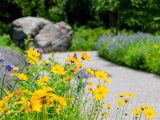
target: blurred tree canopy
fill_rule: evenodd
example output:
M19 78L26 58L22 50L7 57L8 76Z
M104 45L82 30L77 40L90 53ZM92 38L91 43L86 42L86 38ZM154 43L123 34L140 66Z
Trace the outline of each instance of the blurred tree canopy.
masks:
M159 31L160 25L160 0L22 0L0 0L1 1L0 8L0 22L1 30L3 31L7 30L10 25L10 24L14 19L25 16L34 16L43 17L50 20L54 22L62 21L62 20L67 22L72 25L76 24L77 25L85 25L91 27L95 27L104 26L108 28L127 29L131 29L135 31L153 32L158 31Z

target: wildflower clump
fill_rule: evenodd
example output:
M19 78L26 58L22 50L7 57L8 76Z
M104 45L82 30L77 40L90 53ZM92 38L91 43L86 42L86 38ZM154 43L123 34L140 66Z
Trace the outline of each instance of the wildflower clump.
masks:
M72 120L76 119L80 120L97 119L101 111L103 99L104 99L109 91L105 84L100 84L96 85L91 81L86 81L87 79L85 73L92 76L97 77L95 72L99 70L94 70L91 68L85 68L83 62L88 62L91 60L88 54L85 52L80 55L75 54L72 56L69 55L67 59L65 64L61 64L54 60L54 57L50 58L47 60L40 60L41 55L38 50L33 48L29 48L26 52L27 54L27 58L24 67L18 66L14 66L10 64L5 66L9 76L13 78L14 84L11 89L7 90L4 86L5 86L5 81L3 84L1 93L0 108L0 118L3 119L22 119L20 118L29 119L68 119ZM103 72L98 79L108 79L107 73ZM95 111L95 107L99 112L95 115L93 115L92 112ZM88 93L92 95L91 104L89 101L89 97ZM87 112L86 112L89 105L91 109ZM93 88L89 88L85 87L85 83L89 87ZM3 66L5 61L1 60L3 64ZM90 90L87 93L86 89ZM18 69L21 67L22 69Z
M83 63L89 62L91 59L89 55L85 52L80 55L74 54L73 56L69 55L65 64L61 64L54 60L54 57L50 58L47 60L41 60L40 58L41 54L36 49L30 48L27 52L27 58L24 66L15 66L11 64L4 65L5 63L4 59L0 58L0 64L2 68L5 67L3 78L4 78L8 75L13 78L13 85L8 90L5 86L6 82L2 80L0 95L0 119L5 120L13 119L22 120L40 120L38 119L52 120L98 120L99 118L106 119L110 118L110 113L113 108L110 103L104 103L105 98L107 98L109 91L108 85L110 82L108 73L106 71L98 70L91 68L86 68ZM117 106L116 113L114 114L115 120L118 120L124 118L125 112L130 101L133 96L135 96L133 93L125 92L118 95L116 100ZM143 104L140 108L137 108L132 111L133 116L137 118L143 114L146 119L150 119L155 118L156 114L153 107L147 106ZM99 82L94 82L91 78L95 77L94 78Z
M156 117L156 113L154 109L154 106L150 106L146 105L144 103L138 108L136 108L132 110L132 115L133 113L134 118L139 119L143 118L141 117L143 116L144 119L151 120L149 119L154 119Z

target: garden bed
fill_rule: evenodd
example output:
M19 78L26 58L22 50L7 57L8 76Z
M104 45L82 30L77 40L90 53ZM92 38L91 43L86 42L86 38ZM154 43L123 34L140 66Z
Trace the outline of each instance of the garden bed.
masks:
M150 34L138 32L139 33L127 35L125 34L119 34L116 36L112 35L114 34L105 35L99 38L97 41L96 45L99 55L104 58L111 61L121 65L124 65L133 68L155 73L159 74L160 72L160 36L154 36Z

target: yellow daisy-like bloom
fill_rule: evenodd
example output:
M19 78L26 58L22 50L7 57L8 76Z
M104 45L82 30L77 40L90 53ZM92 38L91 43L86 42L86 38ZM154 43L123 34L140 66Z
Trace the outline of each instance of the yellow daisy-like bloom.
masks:
M26 91L20 88L16 90L16 100L19 100L21 97L25 92Z
M93 89L92 88L88 88L87 91L87 92L92 93L93 91Z
M15 93L10 93L1 100L0 101L0 108L2 108L5 104L6 103L11 99L9 98L12 98L14 94Z
M145 108L144 114L147 119L152 119L156 117L156 111L155 113L154 108L147 108L146 110Z
M93 70L90 68L86 68L86 70L89 74L94 75L94 70Z
M84 64L80 61L76 63L76 67L79 68L81 68L83 65Z
M111 109L111 105L109 104L105 104L105 106L107 109Z
M135 94L129 92L126 92L119 94L118 97L125 97L123 96L131 98L135 96Z
M61 106L61 107L65 107L67 104L66 99L63 97L57 97L56 99L59 103Z
M106 83L110 83L110 80L107 78L103 78L102 80Z
M20 73L16 76L20 79L26 81L28 81L28 77L23 73Z
M40 58L40 53L36 50L32 48L31 47L28 51L27 49L28 60L29 58L29 63L33 64L41 62L40 61L39 56Z
M48 77L46 76L44 76L40 78L37 82L37 84L42 85L46 84L48 81Z
M20 104L22 105L19 111L17 112L30 111L29 108L30 108L30 104L29 99L22 97L21 100L22 101L14 102L15 105Z
M132 110L132 114L134 115L138 115L142 113L142 112L141 108L136 108Z
M88 86L93 86L93 82L87 82Z
M77 59L76 53L72 58L69 54L67 61L66 59L66 62L76 63L79 62L79 59Z
M108 74L107 73L103 71L97 70L95 73L96 77L99 79L104 79L108 77Z
M74 72L72 73L76 74L78 73L78 69L76 67L72 67L70 68L71 72Z
M7 113L7 112L9 108L7 107L3 108L0 108L0 114L4 114Z
M10 76L13 77L17 77L18 74L16 73L11 73Z
M107 87L104 86L100 86L93 91L94 97L97 101L99 101L103 99L109 91Z
M108 117L108 111L107 113L106 111L102 113L104 117Z
M116 100L117 104L121 106L125 104L125 101L121 100L123 99L120 99Z
M64 69L61 65L55 64L57 65L52 66L51 72L55 73L56 74L65 75L66 73Z
M81 56L82 60L90 61L90 59L89 55L85 52L83 52Z
M149 108L150 107L145 104L143 102L141 105L141 109L144 110Z
M14 67L13 69L14 71L18 71L19 69L19 67Z
M54 105L54 101L53 94L49 92L53 91L51 90L53 89L49 87L45 87L47 88L40 89L36 91L32 94L31 100L30 104L31 102L31 106L30 106L33 112L34 111L40 112L42 107L44 106L47 107L52 107Z

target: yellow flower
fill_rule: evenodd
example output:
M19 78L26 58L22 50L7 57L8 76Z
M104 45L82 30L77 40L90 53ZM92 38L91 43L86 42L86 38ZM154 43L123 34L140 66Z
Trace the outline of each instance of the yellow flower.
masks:
M65 75L67 73L63 70L65 69L60 65L56 64L57 65L52 66L51 72L55 73L56 74Z
M44 106L47 107L52 107L54 105L54 101L53 96L55 94L50 93L52 90L52 88L48 87L44 88L38 90L33 93L31 99L31 103L30 101L31 105L32 111L35 111L40 112L42 107Z
M75 53L73 57L72 57L69 55L67 60L65 61L68 62L74 63L79 62L79 59L77 59L77 55Z
M48 77L46 76L44 76L40 78L37 82L39 85L43 85L48 82Z
M156 111L155 113L154 108L147 108L146 110L145 108L144 114L147 119L152 119L156 117Z
M28 50L27 51L28 58L30 63L33 64L40 62L39 56L40 58L40 54L41 53L37 52L38 51L32 48L31 48Z
M102 78L102 80L106 83L110 83L110 80L107 78Z
M121 100L123 99L120 99L116 100L117 104L121 106L125 104L125 101Z
M75 74L79 73L78 72L77 68L76 67L72 67L70 68L71 72L73 72Z
M104 112L102 113L104 117L108 117L108 112Z
M56 113L59 115L62 110L60 104L56 110Z
M20 88L16 90L16 100L19 100L21 97L25 92L23 89Z
M81 56L82 60L90 61L90 58L86 52L83 52Z
M109 104L105 104L105 106L107 109L111 109L111 105Z
M28 81L28 77L23 73L20 73L16 76L20 79L26 81Z
M90 68L86 68L86 70L89 74L94 75L94 70L93 70Z
M63 107L67 105L66 99L63 97L57 97L56 101L57 100L60 104L62 108Z
M152 106L147 106L146 104L142 103L141 105L141 109L144 110L150 108L155 108Z
M13 70L18 71L19 69L19 67L14 67Z
M100 86L94 90L93 93L96 100L98 100L98 101L103 99L109 91L107 87L103 86Z
M96 77L99 79L104 79L108 77L108 74L107 73L103 71L97 70L95 73Z
M0 101L0 108L2 108L5 104L6 103L11 99L9 98L12 98L14 94L15 93L10 93L1 100Z
M136 95L134 94L129 92L125 92L120 94L119 93L118 97L127 97L131 98Z
M18 74L16 73L11 73L10 76L13 77L17 77Z
M88 86L93 86L93 82L87 82Z
M87 92L92 93L93 92L92 88L88 88L87 91Z
M30 106L30 104L29 99L22 97L21 100L22 101L14 102L15 105L19 104L23 105L19 108L21 109L17 112L21 112L29 110Z
M136 108L132 110L132 114L134 115L138 115L142 113L142 112L141 108Z
M0 114L4 114L8 112L6 111L10 108L6 107L5 108L1 108L0 110Z
M80 61L76 63L76 67L79 68L81 68L83 65L84 64Z

